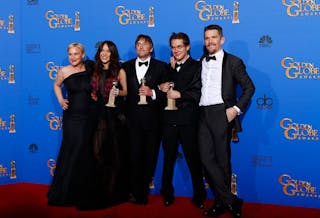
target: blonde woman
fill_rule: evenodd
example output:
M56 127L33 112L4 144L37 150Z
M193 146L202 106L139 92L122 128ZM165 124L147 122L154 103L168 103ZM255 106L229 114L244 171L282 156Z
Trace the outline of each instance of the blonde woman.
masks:
M54 91L58 101L63 111L63 126L62 141L58 157L54 176L47 195L49 205L64 206L72 206L74 205L82 207L89 207L88 203L92 201L91 196L95 193L93 189L95 181L94 161L92 153L92 129L90 113L92 109L93 101L91 97L91 89L92 71L87 63L88 61L84 62L85 54L84 47L79 43L71 43L67 48L69 64L61 69L54 83ZM63 95L62 86L66 89L66 96Z

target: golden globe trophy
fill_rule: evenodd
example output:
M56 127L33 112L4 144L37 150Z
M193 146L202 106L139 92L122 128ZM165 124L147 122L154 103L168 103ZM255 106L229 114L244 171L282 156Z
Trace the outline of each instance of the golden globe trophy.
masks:
M231 190L232 194L237 195L237 184L236 180L237 178L236 174L232 173L231 180Z
M13 15L9 15L8 19L9 17L9 22L8 33L13 34L15 33L14 28L14 16Z
M10 117L10 122L9 133L15 133L16 132L15 127L15 119L14 121L15 115L11 114Z
M154 27L155 26L154 21L154 7L151 6L149 9L149 18L148 27Z
M147 104L146 97L145 95L140 95L140 102L139 100L138 105L146 105ZM143 78L141 80L141 87L145 86L146 82L146 80L147 79Z
M165 110L178 110L177 106L176 108L176 103L175 99L173 99L167 98L167 107L166 105ZM174 86L174 84L175 83L171 82L169 84L169 90L172 90Z
M10 162L11 166L10 179L16 179L16 163L14 160Z
M233 127L232 132L231 141L234 142L239 142L239 139L236 131Z
M74 31L80 31L80 13L81 12L77 11L75 13L75 20Z
M14 74L14 65L10 64L9 67L9 76L8 83L12 84L15 83Z
M115 102L115 97L112 92L112 90L115 90L118 83L117 81L113 81L112 84L112 88L109 93L109 97L108 102L105 106L110 107L116 107Z
M233 18L232 23L240 23L239 18L239 2L235 1L233 4Z

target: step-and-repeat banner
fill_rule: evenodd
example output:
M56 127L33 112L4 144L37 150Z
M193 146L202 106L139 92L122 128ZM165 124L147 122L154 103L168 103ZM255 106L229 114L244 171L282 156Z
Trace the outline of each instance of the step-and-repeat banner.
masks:
M90 1L52 0L14 0L8 1L0 0L0 180L0 184L23 182L49 184L54 172L57 154L61 141L61 126L62 112L53 93L53 83L60 67L68 64L66 47L69 43L77 41L85 45L87 58L93 59L98 43L104 40L111 40L115 42L124 61L135 57L134 40L139 33L150 35L155 43L155 58L168 62L171 55L168 41L172 32L186 32L191 40L191 55L196 59L200 57L203 51L203 28L210 24L218 24L223 27L226 39L224 49L242 58L256 86L256 91L248 110L242 118L244 131L238 135L240 141L232 143L233 191L249 202L254 202L311 207L320 207L320 171L319 156L320 152L319 83L320 75L319 42L320 0L233 1L215 0L164 1L152 0L148 1L138 0L105 1L101 0ZM190 177L182 151L180 149L175 169L174 182L176 195L192 196L192 189ZM152 189L152 193L159 193L161 184L162 160L163 156L161 149Z

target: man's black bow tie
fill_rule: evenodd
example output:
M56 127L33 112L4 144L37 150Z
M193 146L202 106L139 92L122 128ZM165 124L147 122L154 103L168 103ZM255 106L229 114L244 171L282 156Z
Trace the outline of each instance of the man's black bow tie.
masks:
M181 63L182 64L176 63L175 64L175 69L179 68L177 67L182 67L183 64Z
M216 60L216 57L214 56L206 56L206 60L207 62L211 60Z
M141 66L143 65L148 66L148 61L144 62L138 62L138 65Z

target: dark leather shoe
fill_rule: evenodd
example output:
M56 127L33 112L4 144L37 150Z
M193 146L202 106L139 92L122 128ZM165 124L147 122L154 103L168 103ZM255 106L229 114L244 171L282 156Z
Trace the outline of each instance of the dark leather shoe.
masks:
M231 213L234 218L240 218L241 216L242 211L241 210L243 204L243 200L239 198L238 198L231 204L227 205L227 210Z
M204 204L202 200L200 200L192 199L192 203L198 208L200 209L204 209Z
M129 195L129 199L128 201L135 204L142 205L147 205L148 203L148 198L147 196L139 198L137 198L133 195L131 194Z
M173 204L174 202L174 197L164 197L164 206L168 207L169 206Z
M148 203L148 197L143 197L145 198L137 199L135 203L139 205L147 205Z
M205 216L212 217L216 217L225 213L225 208L223 204L215 204L209 209L204 211L203 214Z

